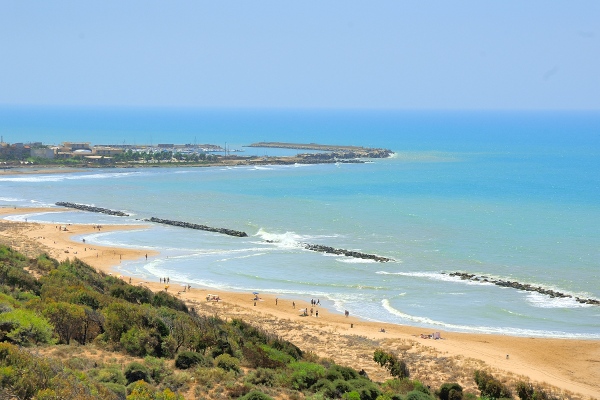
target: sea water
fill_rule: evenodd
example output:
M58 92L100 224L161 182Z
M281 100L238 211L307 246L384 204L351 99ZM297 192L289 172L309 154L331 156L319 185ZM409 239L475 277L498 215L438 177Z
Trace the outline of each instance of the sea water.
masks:
M600 299L600 113L327 111L171 110L84 110L0 108L0 130L7 141L90 141L94 144L126 143L171 143L213 143L244 150L246 155L274 155L278 150L241 147L256 141L309 142L385 147L394 150L395 156L362 164L104 169L70 173L0 176L0 206L51 206L61 200L126 211L130 218L75 211L9 217L13 219L57 223L136 224L141 226L133 231L84 235L87 243L159 250L159 256L119 264L119 271L153 281L168 275L172 283L229 290L269 293L288 299L319 299L324 307L371 320L420 326L427 330L444 330L549 337L600 338L600 306L580 304L571 298L560 298L451 277L446 272L460 271L540 286L584 298ZM249 236L244 238L142 222L151 216L246 231ZM313 243L380 255L395 260L387 263L313 252L303 249L302 243Z

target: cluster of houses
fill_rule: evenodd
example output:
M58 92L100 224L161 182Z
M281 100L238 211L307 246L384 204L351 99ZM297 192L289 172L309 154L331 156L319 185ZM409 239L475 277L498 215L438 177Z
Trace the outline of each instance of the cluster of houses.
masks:
M123 153L124 149L110 146L91 146L89 142L63 142L62 145L56 146L44 145L40 142L24 143L13 143L11 144L0 141L0 158L17 159L23 159L29 157L34 157L48 159L66 159L76 157L82 157L92 160L96 159L109 158L115 155Z

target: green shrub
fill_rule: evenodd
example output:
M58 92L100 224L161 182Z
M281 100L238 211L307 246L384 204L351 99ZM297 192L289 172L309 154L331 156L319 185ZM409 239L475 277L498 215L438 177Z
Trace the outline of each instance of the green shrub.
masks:
M377 397L382 394L382 393L378 386L369 380L362 378L347 381L354 389L360 396L360 400L376 400Z
M165 377L173 374L173 372L170 368L166 366L164 359L159 358L151 356L146 356L144 359L144 365L146 365L150 371L150 375L153 381L157 383L161 383Z
M127 384L127 381L123 372L120 367L116 366L108 366L110 367L103 368L94 373L96 380L100 382L107 383L112 383L116 384L123 385Z
M103 382L102 385L117 395L119 399L126 399L127 393L127 389L125 385L111 382Z
M215 383L233 379L235 373L226 371L220 368L197 367L194 372L194 376L196 381L199 385L205 386L210 389Z
M457 383L444 383L436 393L440 400L450 400L455 399L457 395L456 393L460 393L462 398L462 387ZM451 399L451 391L453 396Z
M349 367L342 366L335 364L330 366L326 374L327 378L331 380L339 379L340 378L345 380L358 379L360 376L357 371ZM336 378L330 379L329 376Z
M303 390L308 388L314 384L320 379L324 377L326 371L324 367L315 363L303 362L294 362L288 365L291 372L289 376L291 387L296 390Z
M396 355L386 352L381 349L377 349L374 353L373 360L381 366L387 369L392 376L399 378L409 378L409 372L408 368L406 364L403 360L399 360Z
M355 391L353 391L351 392L345 393L342 397L342 399L347 400L361 400L361 397L359 393Z
M269 386L274 386L275 378L275 374L272 369L262 368L258 368L251 372L246 376L245 380L248 384L257 385Z
M271 397L257 390L254 390L239 398L241 400L273 400Z
M123 347L129 354L142 357L148 355L156 355L156 349L159 345L159 339L155 333L150 330L139 328L134 326L122 335L119 341Z
M349 384L346 380L342 379L338 379L334 381L333 380L332 385L338 395L342 395L343 394L351 391L354 389L352 385Z
M480 370L475 370L475 381L483 397L487 397L492 400L496 399L505 398L512 398L512 394L508 388L498 380L488 373L484 371Z
M185 351L179 353L176 358L175 366L180 369L187 369L199 364L203 364L205 358L201 354L196 352Z
M49 322L44 318L37 315L31 311L23 309L16 309L11 311L0 314L0 341L9 341L16 344L24 346L34 343L52 343L53 329Z
M173 391L178 391L185 387L191 380L191 376L186 372L177 373L166 375L162 381L163 386Z
M128 384L130 384L142 380L149 383L151 382L150 375L150 371L147 367L142 364L138 362L129 363L125 369L124 374L127 380Z
M432 400L432 397L429 395L417 390L413 390L413 391L408 392L404 398L406 400Z
M240 360L228 354L222 354L215 358L214 363L215 366L223 369L227 371L240 372Z

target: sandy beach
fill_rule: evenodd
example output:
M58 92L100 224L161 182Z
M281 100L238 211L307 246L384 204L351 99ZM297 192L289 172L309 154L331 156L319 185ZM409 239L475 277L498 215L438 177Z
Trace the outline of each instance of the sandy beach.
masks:
M222 318L240 318L274 332L305 350L357 369L364 369L374 381L383 381L390 376L372 361L373 350L379 347L398 352L407 361L412 377L434 387L449 381L457 381L472 389L472 372L479 368L486 368L499 377L521 376L539 384L548 384L564 390L568 398L600 398L600 341L536 338L442 332L440 340L422 338L420 334L432 334L428 329L364 321L328 311L320 306L311 306L317 314L311 315L310 299L280 299L275 296L261 296L256 302L251 293L233 293L195 287L184 291L184 282L170 282L168 291L179 296L198 311L217 315ZM13 222L0 219L0 243L9 245L31 257L44 252L59 260L76 257L107 273L117 274L113 269L125 260L156 257L157 253L140 250L104 247L72 240L73 236L96 232L97 228L90 225L74 225L62 226L22 222ZM37 209L0 208L0 218L13 214L55 211L62 211L47 208ZM158 281L149 282L131 277L132 284L144 285L156 291L165 289L164 284ZM137 229L141 226L102 226L101 231ZM220 301L206 301L208 294L219 296ZM301 316L300 309L308 308L308 316Z

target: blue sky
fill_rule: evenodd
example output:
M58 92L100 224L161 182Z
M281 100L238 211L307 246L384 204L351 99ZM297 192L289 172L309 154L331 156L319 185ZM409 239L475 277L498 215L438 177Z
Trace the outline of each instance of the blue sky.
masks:
M157 1L3 1L0 5L0 105L46 105L184 107L464 109L600 109L600 1L417 1Z

